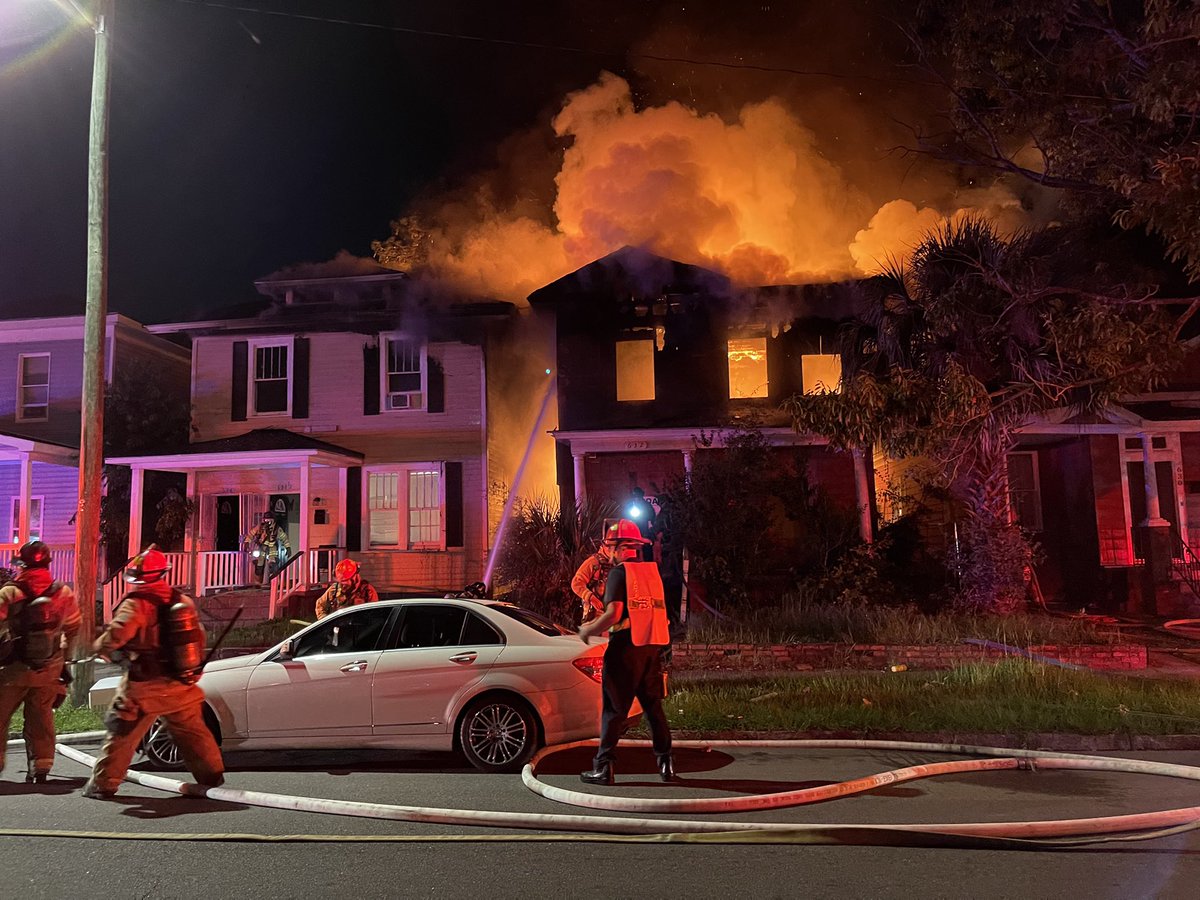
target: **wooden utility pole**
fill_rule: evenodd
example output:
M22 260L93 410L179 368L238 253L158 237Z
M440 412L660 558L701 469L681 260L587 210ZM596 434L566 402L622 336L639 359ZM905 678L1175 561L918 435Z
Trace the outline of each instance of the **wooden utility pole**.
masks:
M108 107L110 76L109 53L114 0L95 0L94 15L95 47L91 102L88 172L87 260L78 499L76 530L75 583L83 617L78 654L93 640L96 631L95 610L99 586L98 569L103 456L103 426L108 253L107 215L108 211ZM90 685L91 664L76 673L74 700L85 698Z

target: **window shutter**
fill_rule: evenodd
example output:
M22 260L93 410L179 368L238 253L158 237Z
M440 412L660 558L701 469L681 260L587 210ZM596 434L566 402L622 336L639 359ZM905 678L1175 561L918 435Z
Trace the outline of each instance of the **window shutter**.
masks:
M443 413L445 409L445 378L443 369L439 360L429 354L427 358L427 386L428 392L427 409L428 413Z
M364 415L378 415L380 411L380 349L378 345L365 344L363 349L364 357L364 402L363 411Z
M446 544L447 548L459 548L464 547L463 462L446 462L444 466L445 480L445 512Z
M347 469L346 489L347 493L346 504L346 550L351 551L361 551L362 535L362 467L355 466Z
M247 417L248 371L248 341L236 341L233 345L231 416L231 421L245 421Z
M295 337L293 344L292 418L302 419L309 417L310 353L310 340L305 337Z

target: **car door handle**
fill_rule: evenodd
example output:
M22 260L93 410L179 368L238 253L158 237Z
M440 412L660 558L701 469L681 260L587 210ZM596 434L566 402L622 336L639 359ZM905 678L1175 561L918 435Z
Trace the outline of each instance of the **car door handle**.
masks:
M450 661L458 663L469 663L474 662L478 654L474 651L470 651L457 654L450 657Z
M359 660L340 667L340 671L347 673L357 673L364 672L368 665L368 660Z

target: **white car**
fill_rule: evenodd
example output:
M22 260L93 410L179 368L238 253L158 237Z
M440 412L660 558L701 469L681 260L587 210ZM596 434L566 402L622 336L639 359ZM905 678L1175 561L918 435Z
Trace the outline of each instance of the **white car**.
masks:
M506 603L453 599L404 599L346 608L297 632L293 637L262 653L219 660L206 665L199 683L206 696L206 719L225 750L320 748L374 748L461 751L474 766L488 772L517 771L543 745L597 737L599 724L603 642L586 645L571 633L524 609ZM169 766L178 763L178 751L161 721L154 725L142 748L153 761Z

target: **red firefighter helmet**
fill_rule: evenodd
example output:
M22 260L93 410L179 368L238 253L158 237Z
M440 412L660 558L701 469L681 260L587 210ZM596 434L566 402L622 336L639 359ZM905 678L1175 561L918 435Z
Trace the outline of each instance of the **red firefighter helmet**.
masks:
M334 578L338 583L347 584L351 582L358 576L360 567L358 563L351 559L343 559L336 564L334 568Z
M162 552L153 546L134 558L127 566L124 577L127 582L138 584L157 582L172 567L170 562Z
M643 537L639 528L635 523L627 519L621 519L607 528L604 542L609 545L632 544L638 544L642 545L652 543Z
M32 540L22 545L14 559L14 564L22 568L48 568L51 563L51 553L48 545L39 540Z

